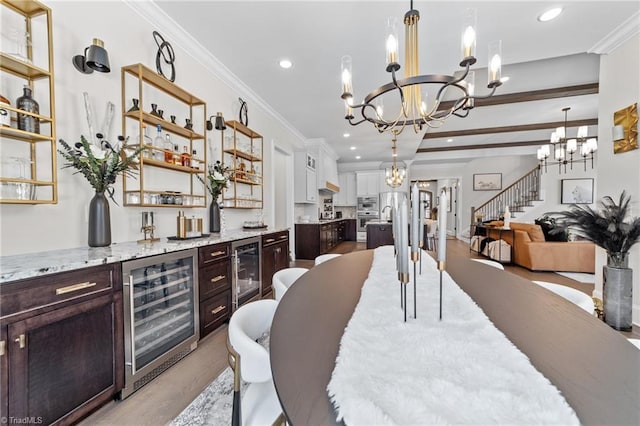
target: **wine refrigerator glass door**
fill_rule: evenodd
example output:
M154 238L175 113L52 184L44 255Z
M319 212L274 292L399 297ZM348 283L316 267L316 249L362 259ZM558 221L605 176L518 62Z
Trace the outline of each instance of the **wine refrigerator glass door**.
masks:
M233 295L232 302L234 310L246 303L250 301L259 299L261 290L261 266L260 257L261 253L260 242L260 238L252 238L239 241L232 244L232 253L234 272Z
M139 260L123 263L125 322L125 344L126 380L139 374L144 375L166 362L178 348L194 342L198 339L196 254L195 249L164 255L151 257Z

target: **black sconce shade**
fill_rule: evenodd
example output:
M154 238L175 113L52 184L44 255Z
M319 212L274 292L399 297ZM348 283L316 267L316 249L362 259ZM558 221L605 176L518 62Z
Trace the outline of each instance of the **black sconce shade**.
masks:
M209 120L207 122L207 130L211 131L214 127L217 130L226 130L226 127L224 118L222 112L217 112L217 113L215 117L215 124L210 120L215 116L211 116Z
M85 74L89 74L95 71L106 73L110 72L110 65L107 51L104 48L104 44L102 40L94 38L92 45L86 48L83 55L77 55L73 57L73 64L77 70Z

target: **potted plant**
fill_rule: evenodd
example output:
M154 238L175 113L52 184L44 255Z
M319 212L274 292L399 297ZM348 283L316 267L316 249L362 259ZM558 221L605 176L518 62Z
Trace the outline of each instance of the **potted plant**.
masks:
M95 194L90 203L89 216L88 245L92 247L102 247L111 245L111 235L109 205L104 192L117 204L112 186L118 175L122 173L133 176L138 167L138 162L137 158L143 147L135 148L127 145L125 140L121 135L118 139L118 143L113 146L98 135L100 142L100 147L91 144L81 135L81 142L76 143L73 147L60 138L59 142L63 149L57 149L67 162L63 168L74 168L78 170L74 173L81 173L95 190Z
M218 199L222 192L226 187L232 172L225 166L219 160L214 165L210 165L207 170L206 181L198 175L198 177L208 190L212 197L212 202L209 208L209 230L213 233L220 233L220 206L218 202Z
M623 191L617 204L610 196L603 197L598 203L598 209L594 211L591 207L572 204L568 211L555 213L561 220L561 228L569 229L578 236L590 241L607 251L607 264L603 269L604 314L606 323L618 330L631 330L632 300L632 271L628 266L628 255L632 246L640 241L640 217L625 220L628 216L631 198Z

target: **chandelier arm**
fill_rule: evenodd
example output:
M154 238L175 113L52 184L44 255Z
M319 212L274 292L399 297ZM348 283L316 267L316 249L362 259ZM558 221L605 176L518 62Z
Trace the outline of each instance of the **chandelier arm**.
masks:
M457 84L464 80L467 76L469 72L470 68L470 64L468 62L465 67L464 73L458 78L453 77L453 80L450 81L443 85L438 91L436 97L436 98L439 102L443 91L452 85L456 85L457 87L461 87L461 86ZM464 87L465 96L468 96L468 89Z
M468 96L465 98L470 99L486 99L492 96L495 92L497 88L497 86L493 87L490 93L486 95L482 96L475 96L477 95L472 96Z

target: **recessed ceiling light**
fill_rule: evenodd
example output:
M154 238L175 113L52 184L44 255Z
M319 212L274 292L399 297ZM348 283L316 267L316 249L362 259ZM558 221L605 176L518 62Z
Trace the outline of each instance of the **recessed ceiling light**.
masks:
M346 138L350 137L350 134L349 133L345 133L344 132L343 137Z
M448 141L446 142L450 142L449 143L454 141L452 140L454 139L450 138L446 140Z
M501 76L500 82L504 83L510 80L510 77L508 76L503 76L502 78Z
M350 149L350 150L354 150L357 148L355 146L351 146Z
M361 156L359 155L354 158L358 160L361 159Z
M283 59L281 60L280 60L279 64L282 68L287 69L291 68L293 64L292 63L289 59Z
M554 19L560 15L562 13L563 9L561 7L557 7L548 10L539 15L537 19L541 22L546 22Z

